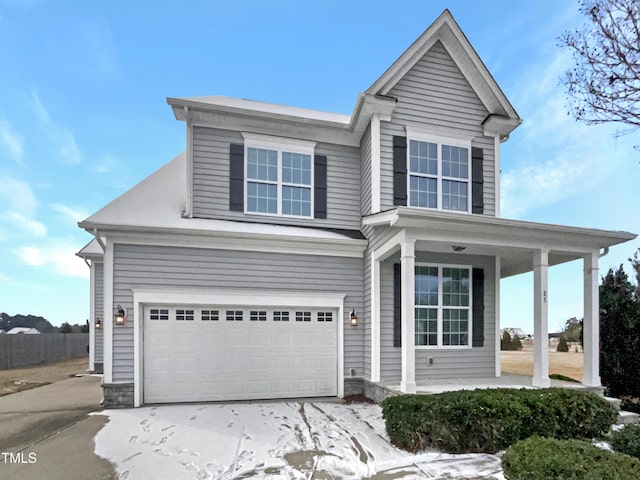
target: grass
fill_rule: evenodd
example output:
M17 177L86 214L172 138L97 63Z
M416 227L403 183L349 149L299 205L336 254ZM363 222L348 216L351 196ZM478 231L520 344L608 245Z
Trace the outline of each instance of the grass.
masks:
M569 352L556 352L554 347L550 347L549 358L549 373L566 376L579 381L582 379L583 369L583 352L576 353L572 348ZM519 351L501 351L501 368L503 373L508 373L531 376L533 375L533 345L524 345L523 350Z
M88 357L81 357L73 359L52 363L11 369L0 370L0 396L37 387L65 379L75 374L86 373L88 365Z

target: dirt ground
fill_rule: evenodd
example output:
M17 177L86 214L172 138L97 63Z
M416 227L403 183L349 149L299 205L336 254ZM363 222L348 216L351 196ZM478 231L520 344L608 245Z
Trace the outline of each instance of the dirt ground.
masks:
M32 388L49 383L53 383L77 374L86 373L88 368L88 356L77 358L49 364L40 365L2 370L0 370L0 396Z
M554 347L550 347L549 360L550 365L549 374L561 374L572 378L581 382L583 369L583 352L576 353L573 348L570 352L556 352ZM532 376L533 374L533 345L525 345L521 351L501 351L501 360L502 372Z

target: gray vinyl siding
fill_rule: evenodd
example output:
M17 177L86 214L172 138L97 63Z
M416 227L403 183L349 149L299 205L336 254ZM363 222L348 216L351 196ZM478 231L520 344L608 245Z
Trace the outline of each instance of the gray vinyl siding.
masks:
M362 137L360 145L361 153L361 214L364 216L371 213L372 200L371 195L371 128L369 125Z
M94 315L96 319L100 319L104 325L104 263L95 263L94 309ZM95 348L95 362L99 363L103 363L103 328L95 329L95 343L93 348Z
M495 373L495 263L494 257L442 254L416 251L416 263L458 264L471 266L484 269L485 277L484 346L468 349L426 349L416 348L416 380L427 379L437 379L493 377ZM381 381L398 381L401 377L401 348L393 346L393 264L395 260L391 259L381 265ZM428 357L433 358L433 365L427 366ZM396 257L395 262L400 261Z
M405 126L410 125L416 128L456 130L457 135L467 136L472 139L472 145L484 149L484 177L485 215L495 215L495 161L493 137L484 137L482 123L489 113L481 102L471 86L441 43L437 42L391 90L388 95L395 97L398 101L390 122L381 122L381 210L393 208L393 162L392 139L393 135L406 136Z
M229 148L230 143L243 144L244 140L240 132L203 127L193 127L193 217L210 218L296 225L303 225L356 230L360 227L360 163L360 148L322 143L316 145L315 154L327 156L327 219L302 219L262 215L247 214L229 209Z
M132 288L209 288L278 290L284 292L340 293L345 295L345 317L353 309L360 313L363 309L362 288L363 275L361 258L350 258L190 248L116 244L114 251L114 305L120 304L132 313L133 301ZM113 382L132 381L134 364L133 321L122 327L114 327ZM361 329L349 327L347 318L343 318L344 325L344 359L345 377L353 367L357 375L361 375L363 370L363 345Z
M366 378L371 378L371 314L372 310L371 299L371 284L372 280L371 275L371 253L393 237L400 229L396 228L372 227L364 227L363 232L369 241L369 245L365 253L364 262L364 315L365 319L364 328L364 374ZM381 310L385 305L381 303Z

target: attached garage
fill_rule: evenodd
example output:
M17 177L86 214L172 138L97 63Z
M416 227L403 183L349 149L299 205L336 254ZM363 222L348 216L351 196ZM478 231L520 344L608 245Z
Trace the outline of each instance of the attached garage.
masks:
M141 404L157 403L250 400L336 396L340 395L341 341L341 307L334 303L327 306L317 306L319 298L309 302L312 306L303 307L289 304L275 304L277 297L270 299L269 304L228 303L232 296L225 303L187 304L140 303L138 308L141 316L140 344L143 353L140 371L142 378Z

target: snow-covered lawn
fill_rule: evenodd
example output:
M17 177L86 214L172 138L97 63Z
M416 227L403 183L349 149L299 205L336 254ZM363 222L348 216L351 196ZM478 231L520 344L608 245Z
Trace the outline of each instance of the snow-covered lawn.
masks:
M211 404L150 407L126 410L108 410L98 414L109 416L109 423L96 435L96 453L114 463L121 480L173 479L332 479L503 479L499 456L481 454L451 455L434 452L408 453L396 448L388 442L379 405L361 404L346 405L335 403L266 402L262 403Z

